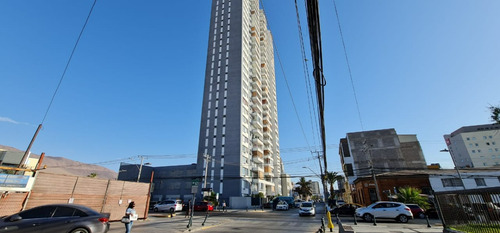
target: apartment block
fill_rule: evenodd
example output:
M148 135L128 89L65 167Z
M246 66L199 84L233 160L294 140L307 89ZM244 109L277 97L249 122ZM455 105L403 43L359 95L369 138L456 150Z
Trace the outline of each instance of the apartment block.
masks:
M478 125L462 127L450 134L444 135L444 138L452 157L458 168L480 168L496 166L500 166L500 124L487 124L485 125Z
M260 9L258 0L213 0L212 4L204 88L197 163L197 174L203 178L200 189L205 185L219 195L221 199L227 200L231 197L243 197L261 193L267 196L283 194L281 178L283 167L279 150L279 142L276 89L272 35L268 28L264 11Z

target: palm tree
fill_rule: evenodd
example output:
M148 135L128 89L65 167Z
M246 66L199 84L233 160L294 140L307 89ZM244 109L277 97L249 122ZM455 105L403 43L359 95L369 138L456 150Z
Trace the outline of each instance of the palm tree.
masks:
M495 121L495 124L500 124L500 106L490 106L489 108L491 112L491 118L494 123Z
M397 194L398 200L399 202L416 204L425 209L429 207L429 203L427 202L427 198L420 195L421 194L421 190L417 188L411 187L406 187L398 189L399 193Z
M296 192L300 195L301 195L302 199L307 199L305 198L311 195L312 195L311 187L312 181L311 180L307 181L306 181L305 177L301 177L298 183L296 184L300 185L296 188Z
M338 181L342 180L343 177L336 172L326 172L325 179L330 186L330 198L333 198L334 188L334 184L337 180Z

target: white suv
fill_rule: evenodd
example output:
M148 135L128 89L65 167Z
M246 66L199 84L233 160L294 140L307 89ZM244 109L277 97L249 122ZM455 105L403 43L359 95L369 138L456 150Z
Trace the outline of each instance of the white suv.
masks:
M155 204L153 208L154 212L163 211L167 211L171 212L182 211L182 201L180 200L168 200L164 201L160 201L159 203Z
M413 218L412 212L409 207L402 203L398 202L394 202L380 201L382 202L377 202L370 205L364 208L360 208L356 209L356 217L362 217L365 221L369 222L373 221L374 217L378 219L394 219L397 221L404 223L408 222L408 220Z

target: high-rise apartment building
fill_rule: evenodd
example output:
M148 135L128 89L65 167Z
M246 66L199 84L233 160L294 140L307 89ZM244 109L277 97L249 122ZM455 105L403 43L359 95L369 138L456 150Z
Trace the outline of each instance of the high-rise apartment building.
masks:
M375 174L384 172L408 169L427 169L426 162L419 142L416 135L398 135L394 129L385 129L379 130L367 131L348 133L346 138L340 139L339 152L343 169L350 185L359 177L370 176L373 170Z
M197 173L206 178L207 187L218 193L220 198L239 197L255 194L274 195L282 194L281 174L283 165L280 157L274 60L272 36L267 27L267 22L263 10L259 9L259 0L213 0L210 22L209 38L199 142L197 166ZM202 180L200 188L204 186L205 180Z
M485 125L478 125L462 127L450 134L444 136L449 151L455 162L457 167L462 168L470 167L471 168L479 168L495 166L500 166L500 124L487 124Z

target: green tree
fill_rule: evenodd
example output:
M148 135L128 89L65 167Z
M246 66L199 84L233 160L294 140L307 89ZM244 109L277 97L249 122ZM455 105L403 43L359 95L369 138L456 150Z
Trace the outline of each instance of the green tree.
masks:
M211 203L215 206L214 207L219 205L217 198L216 193L213 192L212 191L210 196L205 196L204 199L206 201L213 202Z
M311 187L312 182L311 180L307 181L306 181L305 177L301 177L298 183L296 184L300 185L296 188L296 192L300 195L301 195L302 199L307 199L308 196L312 195L312 191L310 185Z
M97 173L93 172L94 173L91 173L86 177L95 178L97 177Z
M326 172L325 179L330 186L330 198L333 199L334 197L334 184L336 181L340 181L343 177L336 172Z
M500 106L490 106L489 108L491 112L491 118L493 122L494 120L495 124L500 124Z
M399 193L397 194L398 200L399 202L411 204L416 204L423 208L424 209L428 209L429 205L427 197L422 196L421 194L421 190L417 188L411 187L405 187L398 189Z

